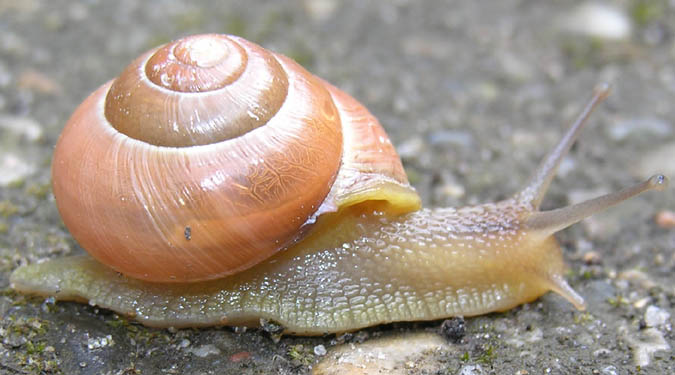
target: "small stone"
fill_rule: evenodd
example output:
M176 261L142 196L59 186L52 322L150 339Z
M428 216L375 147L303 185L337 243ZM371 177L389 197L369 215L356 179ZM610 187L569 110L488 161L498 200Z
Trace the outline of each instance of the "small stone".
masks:
M111 335L108 335L104 337L93 338L89 338L87 341L87 346L89 350L92 350L101 349L108 346L113 346L114 342Z
M20 116L0 115L0 129L11 133L25 137L28 141L36 141L42 138L43 134L43 130L41 125L33 119L28 117Z
M457 317L445 320L441 325L440 330L441 335L450 341L454 343L459 343L466 334L465 325L465 321L463 317Z
M645 312L644 317L645 322L648 327L658 327L663 325L667 323L670 317L670 313L662 309L652 305L647 307Z
M270 334L277 334L283 332L284 327L281 325L273 321L266 319L261 318L259 322L262 329L264 331Z
M312 18L317 21L322 21L327 19L331 17L335 12L340 2L336 0L305 0L303 3L306 11L308 15Z
M420 136L415 136L399 144L396 149L400 157L405 160L414 159L418 157L423 151L427 147L425 142Z
M203 358L213 355L220 355L221 353L220 349L218 349L215 345L211 344L207 344L196 348L189 349L188 351L198 357Z
M321 358L320 362L314 367L313 375L332 375L336 374L345 375L381 374L398 375L409 374L411 367L420 372L423 368L426 373L435 373L447 370L441 366L437 368L429 363L429 354L440 351L451 351L451 346L437 334L423 333L417 334L406 334L373 339L367 341L363 343L347 343L332 348L329 354Z
M52 311L53 307L55 306L56 300L54 296L52 296L45 298L45 299L41 305L41 310L48 313L48 312Z
M594 251L586 252L583 256L583 260L586 264L591 265L596 265L601 263L601 257L599 253Z
M608 128L610 138L616 141L622 141L634 135L638 135L642 134L652 136L665 137L669 136L672 132L673 125L661 119L648 117L642 118L634 118L621 121Z
M434 146L457 146L466 148L470 148L474 143L472 135L469 132L460 130L440 130L434 132L429 135L429 143Z
M22 89L33 91L44 94L55 94L61 91L60 87L54 80L42 73L34 70L27 70L20 74L18 79L17 86Z
M178 346L178 347L183 349L189 347L191 343L190 340L186 339L182 339Z
M313 350L314 354L318 356L324 356L327 352L327 351L324 345L316 345Z
M244 351L233 354L231 357L230 355L230 361L233 362L240 362L248 359L251 357L251 353L247 351Z
M646 297L638 300L633 303L633 306L638 309L643 309L651 300L651 298L650 297Z
M0 152L0 170L4 171L0 175L0 186L7 186L17 181L22 180L35 172L37 169L35 165L23 159L17 155L9 152Z
M657 352L670 350L670 346L660 331L654 328L649 328L642 330L637 333L630 333L627 328L623 327L621 330L626 341L633 351L633 357L635 365L643 367L650 364L652 356Z
M537 327L533 327L524 332L515 332L513 337L507 338L506 342L515 347L518 348L531 346L543 339L543 331Z
M15 334L9 334L5 336L2 342L5 345L11 348L16 348L20 347L26 343L27 341L26 337L18 333L13 333Z
M459 375L481 375L485 374L481 366L476 364L477 365L466 365L461 368L459 372Z
M438 190L442 194L449 197L456 199L463 197L466 193L465 187L457 183L452 182L448 182L440 186Z
M668 210L664 210L657 213L655 217L655 221L659 227L666 229L671 229L675 228L675 212Z
M623 280L638 284L645 289L650 289L658 286L658 284L651 279L648 274L642 271L634 269L633 269L622 272L617 276L619 280Z
M592 353L594 357L601 358L605 358L609 357L610 353L611 353L609 349L605 348L601 348L596 350Z
M610 4L603 3L587 2L578 6L569 14L563 20L563 29L571 32L585 35L595 38L614 40L625 40L629 38L632 32L632 25L630 20L623 10Z

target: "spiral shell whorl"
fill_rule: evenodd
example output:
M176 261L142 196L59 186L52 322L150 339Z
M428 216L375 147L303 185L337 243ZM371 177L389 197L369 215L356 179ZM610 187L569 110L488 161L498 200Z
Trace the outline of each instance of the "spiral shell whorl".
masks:
M169 90L190 93L209 91L220 89L230 84L241 76L247 63L247 55L245 50L240 46L224 36L212 35L201 35L190 38L186 38L166 45L158 49L150 58L145 65L145 73L152 82Z
M107 96L105 116L115 129L130 137L156 146L181 147L211 144L240 136L267 123L279 110L288 95L288 76L273 54L259 46L242 39L223 35L207 34L188 37L168 44L143 55L131 64L114 82Z

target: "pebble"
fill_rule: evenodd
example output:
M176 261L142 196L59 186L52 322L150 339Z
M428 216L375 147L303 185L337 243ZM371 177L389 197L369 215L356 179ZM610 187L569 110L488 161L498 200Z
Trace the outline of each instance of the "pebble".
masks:
M673 125L670 123L662 119L650 117L642 117L640 118L632 118L617 122L615 125L607 128L610 138L616 141L622 141L634 135L648 135L652 136L665 137L672 134Z
M89 350L93 350L100 349L110 346L114 345L114 341L111 335L107 335L103 337L91 338L90 337L87 341L87 346Z
M28 140L34 142L40 139L43 134L43 130L38 122L31 118L22 116L0 115L0 130L23 136Z
M606 3L592 2L587 2L579 5L570 13L563 17L562 24L562 28L567 31L584 35L595 38L614 40L626 40L630 38L632 31L632 24L627 14L621 9L615 6Z
M458 146L468 148L472 146L473 142L473 137L469 132L460 130L440 130L434 132L429 135L429 143L434 146Z
M191 343L190 340L186 339L182 339L178 346L183 349L189 347Z
M438 335L427 333L418 333L414 334L405 334L375 339L360 343L346 343L332 348L329 352L314 368L313 375L362 375L379 374L402 375L410 373L409 369L413 367L421 373L434 373L443 369L435 367L440 365L433 361L424 361L430 353L442 350L452 350L450 345Z
M316 345L313 349L314 354L318 356L322 356L326 355L327 351L324 345Z
M544 336L543 332L540 328L536 327L529 331L520 332L514 331L512 337L506 339L507 343L517 348L525 347L533 345L542 340Z
M34 70L29 70L22 72L18 79L17 86L22 89L33 91L44 94L56 94L62 91L59 84L49 77L42 73Z
M0 187L8 186L29 176L34 173L37 169L35 165L25 160L13 153L5 151L0 151L0 170L3 171L0 175Z
M622 327L621 330L626 341L633 351L633 359L636 366L644 367L649 365L652 357L655 352L670 350L670 345L666 341L660 331L654 328L649 328L642 330L637 333L630 333L626 327Z
M187 350L189 352L200 358L204 358L208 356L215 355L220 355L221 353L220 349L218 349L215 345L211 344L206 344L196 348L192 348Z
M251 353L247 351L241 351L230 356L230 361L233 362L239 362L247 360L251 358Z
M671 229L675 228L675 211L664 210L657 213L655 217L655 221L659 227L666 229Z
M648 274L639 270L634 269L621 272L618 276L618 280L624 280L632 282L638 284L642 288L646 289L650 289L658 286L658 284L651 279Z
M608 358L611 353L611 352L609 349L605 348L601 348L596 350L592 353L594 357L601 358Z
M480 375L484 374L484 372L481 366L477 364L475 365L466 365L461 368L459 372L460 375Z
M588 265L593 265L600 264L602 260L601 254L595 251L589 251L583 255L583 261Z
M655 306L651 305L645 310L644 319L648 327L658 327L663 325L668 322L670 317L670 313L665 310Z
M336 0L304 0L303 3L305 10L310 17L316 21L321 21L326 20L333 16L340 2Z
M398 145L396 149L400 157L405 160L415 159L420 155L427 146L425 142L420 136L415 136L405 141Z

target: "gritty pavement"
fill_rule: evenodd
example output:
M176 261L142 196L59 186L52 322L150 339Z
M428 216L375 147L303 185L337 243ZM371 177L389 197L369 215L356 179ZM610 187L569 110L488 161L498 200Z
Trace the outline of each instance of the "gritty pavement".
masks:
M670 374L675 372L673 317L675 301L675 198L672 187L661 193L648 193L559 234L572 286L586 298L589 308L581 313L553 293L507 312L460 320L425 322L394 324L326 337L277 337L262 330L223 328L152 330L97 307L18 295L9 288L9 273L19 265L83 252L60 221L50 187L50 165L53 146L70 113L95 88L120 73L131 60L149 48L185 35L208 32L237 34L290 57L359 99L380 119L400 153L410 179L427 206L458 206L503 199L519 189L586 100L596 82L612 82L613 94L592 118L590 125L563 165L544 203L545 210L577 202L639 181L658 171L675 178L675 4L666 0L537 2L524 0L480 1L357 1L320 0L257 2L167 0L160 2L116 1L0 0L0 289L0 374L307 374L617 374Z

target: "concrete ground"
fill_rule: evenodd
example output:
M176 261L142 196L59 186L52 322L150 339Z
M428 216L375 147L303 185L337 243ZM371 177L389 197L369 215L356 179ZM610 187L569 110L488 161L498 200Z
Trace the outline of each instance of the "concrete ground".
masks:
M115 1L0 0L0 289L0 374L255 374L354 373L449 374L674 374L672 316L675 303L675 195L672 187L661 193L648 193L558 234L570 268L570 284L588 300L588 310L581 313L553 293L507 312L450 322L456 330L455 342L437 334L442 322L405 323L376 327L336 337L273 337L262 331L225 328L152 330L92 306L21 296L9 289L8 275L19 265L82 252L61 222L51 193L49 169L53 145L72 110L96 87L117 75L132 59L149 48L187 34L210 32L237 34L290 57L359 99L380 119L400 153L409 176L427 206L458 206L502 199L517 191L583 104L596 82L611 81L614 91L563 164L543 207L555 208L625 186L659 171L675 178L675 7L668 0L587 2L485 1L356 1L318 0L258 2L168 0L163 2Z

